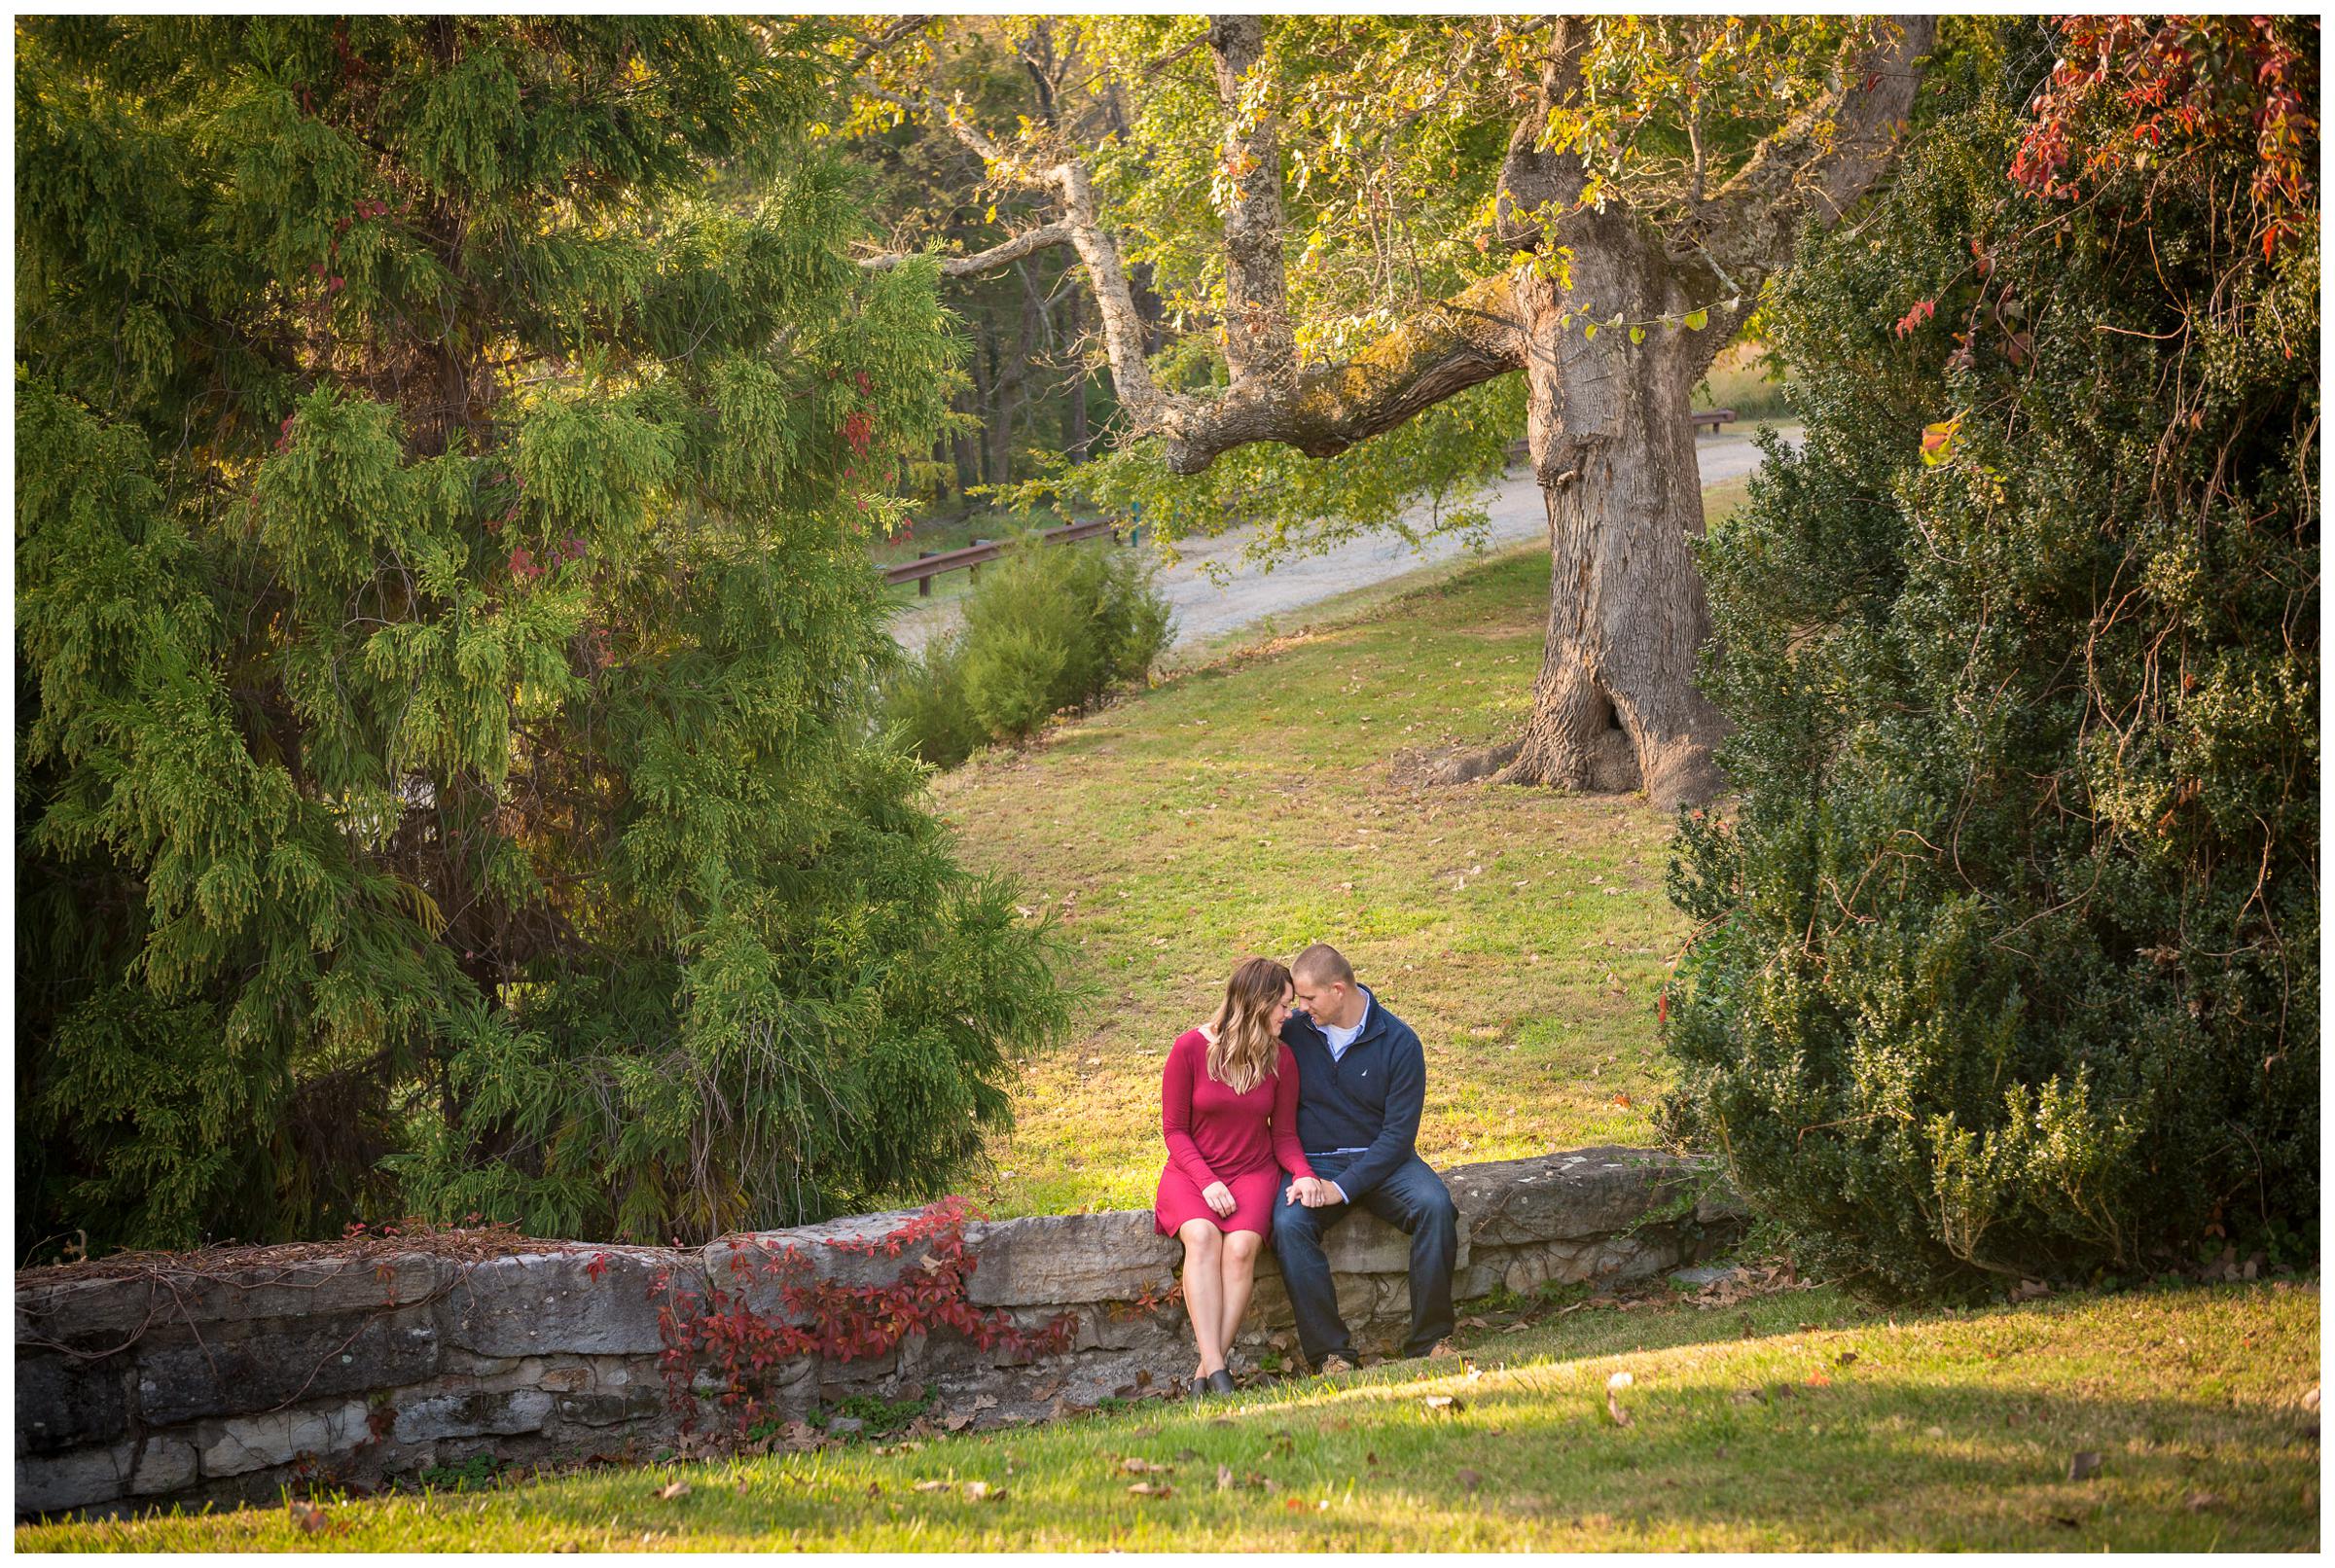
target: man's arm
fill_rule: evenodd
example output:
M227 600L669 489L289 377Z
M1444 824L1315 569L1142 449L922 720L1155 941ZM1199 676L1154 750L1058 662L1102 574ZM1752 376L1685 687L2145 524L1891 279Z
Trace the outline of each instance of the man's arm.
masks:
M1404 1025L1404 1038L1394 1043L1389 1052L1384 1124L1376 1138L1331 1184L1342 1192L1344 1201L1354 1202L1381 1184L1416 1153L1416 1137L1423 1106L1424 1083L1423 1051L1415 1033Z

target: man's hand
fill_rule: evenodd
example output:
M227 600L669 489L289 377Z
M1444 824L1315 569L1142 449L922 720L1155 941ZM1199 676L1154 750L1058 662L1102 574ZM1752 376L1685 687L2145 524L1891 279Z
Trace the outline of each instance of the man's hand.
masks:
M1222 1218L1229 1218L1237 1207L1237 1202L1227 1186L1221 1182L1214 1182L1204 1189L1202 1195L1212 1211Z
M1319 1207L1344 1202L1343 1197L1333 1184L1314 1177L1295 1178L1285 1190L1284 1202L1311 1207Z

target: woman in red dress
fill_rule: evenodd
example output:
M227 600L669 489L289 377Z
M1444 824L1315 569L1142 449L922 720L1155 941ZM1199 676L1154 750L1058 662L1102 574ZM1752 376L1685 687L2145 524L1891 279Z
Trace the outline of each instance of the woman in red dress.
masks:
M1256 1257L1272 1228L1273 1205L1280 1199L1284 1169L1298 1181L1305 1201L1315 1178L1296 1136L1298 1075L1293 1053L1278 1038L1294 993L1289 971L1270 958L1252 957L1236 967L1212 1022L1178 1036L1168 1057L1163 1083L1163 1130L1168 1153L1154 1208L1158 1233L1177 1236L1184 1245L1183 1295L1201 1359L1192 1393L1234 1391L1225 1361L1251 1294Z

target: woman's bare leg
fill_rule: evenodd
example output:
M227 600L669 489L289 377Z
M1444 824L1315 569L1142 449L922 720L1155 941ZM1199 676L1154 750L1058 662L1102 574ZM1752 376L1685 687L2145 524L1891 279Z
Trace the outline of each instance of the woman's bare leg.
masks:
M1236 1230L1225 1233L1222 1244L1220 1332L1217 1339L1228 1357L1253 1291L1255 1265L1264 1238L1254 1231Z
M1222 1336L1222 1257L1226 1236L1208 1220L1196 1219L1185 1222L1177 1231L1186 1251L1182 1278L1185 1307L1197 1340L1201 1375L1222 1369L1225 1363Z

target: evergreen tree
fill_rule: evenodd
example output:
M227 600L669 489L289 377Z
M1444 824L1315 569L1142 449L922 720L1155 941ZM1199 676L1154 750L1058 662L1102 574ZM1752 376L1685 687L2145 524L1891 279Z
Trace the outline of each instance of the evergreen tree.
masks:
M96 1246L312 1235L382 1212L486 1213L550 1234L648 1239L793 1220L947 1180L1004 1114L1007 1052L1059 1021L1060 999L1005 889L966 874L916 799L921 775L870 725L870 696L891 649L865 536L890 516L880 482L901 454L929 449L953 349L928 263L870 274L847 260L857 207L836 164L806 153L799 131L823 101L814 36L733 19L285 18L22 19L18 75L18 1247L78 1229Z
M2239 1241L2313 1251L2318 1209L2318 422L2317 22L2305 18L2068 19L2060 56L1921 140L1893 192L1856 231L1814 240L1773 312L1808 415L1803 451L1779 450L1702 553L1724 651L1708 689L1741 730L1721 753L1741 798L1687 822L1672 891L1701 927L1669 1035L1682 1077L1669 1112L1679 1134L1723 1154L1746 1196L1798 1230L1818 1265L1886 1293L2153 1270Z

